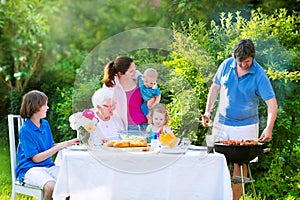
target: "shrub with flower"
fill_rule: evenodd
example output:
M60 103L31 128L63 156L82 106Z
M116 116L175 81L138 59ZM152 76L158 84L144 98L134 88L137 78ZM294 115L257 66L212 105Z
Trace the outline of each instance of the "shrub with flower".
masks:
M73 130L79 130L80 127L82 127L87 131L89 132L94 131L99 120L98 119L95 115L93 111L89 109L86 109L82 112L78 112L73 114L69 117L70 125Z

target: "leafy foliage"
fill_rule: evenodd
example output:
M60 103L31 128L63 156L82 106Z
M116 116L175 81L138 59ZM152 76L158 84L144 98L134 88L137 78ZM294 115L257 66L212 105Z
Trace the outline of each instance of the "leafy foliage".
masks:
M177 56L173 51L170 55L173 60L163 62L165 65L174 68L175 70L171 72L170 76L172 77L169 81L165 83L166 87L170 90L171 94L171 101L168 106L171 117L170 125L176 132L177 130L177 135L184 135L184 137L189 137L192 142L199 144L203 139L202 137L199 141L199 129L198 131L199 121L199 113L204 112L200 108L205 106L206 101L206 97L208 90L206 86L202 77L202 74L198 72L197 68L185 59ZM201 135L206 135L203 129Z
M38 1L28 0L25 1L17 0L15 1L9 1L2 3L1 16L1 24L0 29L1 33L0 40L0 46L4 46L7 48L1 48L0 55L0 78L7 88L13 89L20 94L24 91L30 80L39 70L41 68L40 61L44 47L43 41L48 31L48 27L45 19L38 11L38 7L42 4Z
M296 199L300 196L299 187L300 176L299 165L299 159L300 157L299 146L292 151L289 151L284 148L272 148L270 154L264 155L259 158L259 163L255 163L251 165L251 169L254 175L254 179L256 179L255 187L259 194L267 199ZM280 191L280 193L277 192Z
M298 82L300 78L300 71L294 71L290 72L284 71L283 72L271 70L267 70L267 72L266 72L268 75L270 79L275 80L280 79L284 80L285 83L290 82Z
M246 9L247 11L247 6L244 1L240 0L221 0L215 1L205 0L199 1L179 0L165 0L167 1L162 1L167 10L167 18L171 21L179 25L181 21L187 21L190 19L197 21L208 22L213 19L216 19L220 12L227 12L233 9Z
M299 0L258 0L260 1L252 0L247 1L243 0L203 0L199 1L185 0L162 0L158 2L167 10L166 15L168 20L178 25L183 21L188 21L190 18L194 21L200 21L204 22L208 24L212 20L217 21L219 17L219 14L223 12L226 13L234 12L238 11L242 12L244 18L249 19L251 16L251 9L263 8L264 12L268 14L272 14L276 8L286 8L289 12L287 13L291 14L294 12L299 12L300 6Z
M109 37L127 30L144 27L164 26L164 19L161 14L162 11L160 7L156 7L151 1L137 0L116 1L106 0L75 1L69 0L56 0L47 4L42 13L47 16L50 26L56 28L50 29L50 34L52 37L52 41L56 41L60 45L62 49L68 49L71 43L76 49L83 50L91 50L102 41Z
M72 113L72 95L74 91L74 89L70 87L66 88L57 88L55 93L52 97L54 101L51 104L51 109L50 113L48 117L51 122L51 126L53 134L54 140L54 141L58 142L67 140L68 139L76 137L76 132L74 131L70 128L69 117Z

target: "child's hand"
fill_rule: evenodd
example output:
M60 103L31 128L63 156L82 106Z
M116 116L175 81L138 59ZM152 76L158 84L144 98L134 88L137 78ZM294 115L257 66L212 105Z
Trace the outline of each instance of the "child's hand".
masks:
M72 139L68 141L67 140L68 146L76 145L80 144L80 142L79 138L75 138L73 139Z
M59 150L60 150L67 147L74 145L80 144L80 140L77 138L75 138L73 139L59 143L55 146L58 146Z

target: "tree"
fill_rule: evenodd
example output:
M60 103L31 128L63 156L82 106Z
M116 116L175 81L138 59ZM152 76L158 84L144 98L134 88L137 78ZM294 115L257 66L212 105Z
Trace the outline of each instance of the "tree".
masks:
M138 0L114 1L110 0L94 0L84 1L62 0L55 0L49 2L43 10L43 14L47 17L51 28L50 33L52 37L52 41L59 45L62 50L69 50L71 45L77 49L82 50L90 51L97 45L104 40L114 35L130 29L145 27L153 27L157 26L164 27L165 25L162 8L160 7L155 7L155 2L152 1Z
M275 9L282 8L286 8L291 15L293 11L300 12L300 0L203 0L199 1L195 0L160 0L157 4L163 7L167 10L166 15L168 21L179 25L181 21L188 21L188 19L192 19L194 21L201 21L206 23L209 25L210 20L218 20L219 15L222 11L226 13L231 12L241 11L243 13L243 17L250 19L251 15L251 10L256 9L260 7L268 14L272 14Z
M41 59L44 47L44 40L48 31L48 27L45 18L39 13L39 9L42 4L39 0L16 0L14 1L3 1L0 5L0 61L0 80L10 92L10 96L13 97L17 95L22 95L29 82L33 77L38 78L42 68ZM16 102L19 109L19 102ZM10 103L14 103L13 99ZM14 109L10 111L14 113Z

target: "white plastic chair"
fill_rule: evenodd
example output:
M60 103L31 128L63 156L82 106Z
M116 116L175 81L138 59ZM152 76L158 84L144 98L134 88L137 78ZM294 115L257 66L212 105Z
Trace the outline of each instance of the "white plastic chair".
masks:
M11 169L12 181L12 200L16 200L16 195L17 193L31 196L37 197L38 200L42 200L43 198L43 190L40 188L36 186L28 185L29 184L21 185L16 179L16 175L15 171L16 165L16 149L17 147L15 141L15 129L16 131L17 135L19 131L25 120L19 115L15 115L9 114L8 117L9 136L10 146ZM15 122L17 122L17 126L15 128Z

